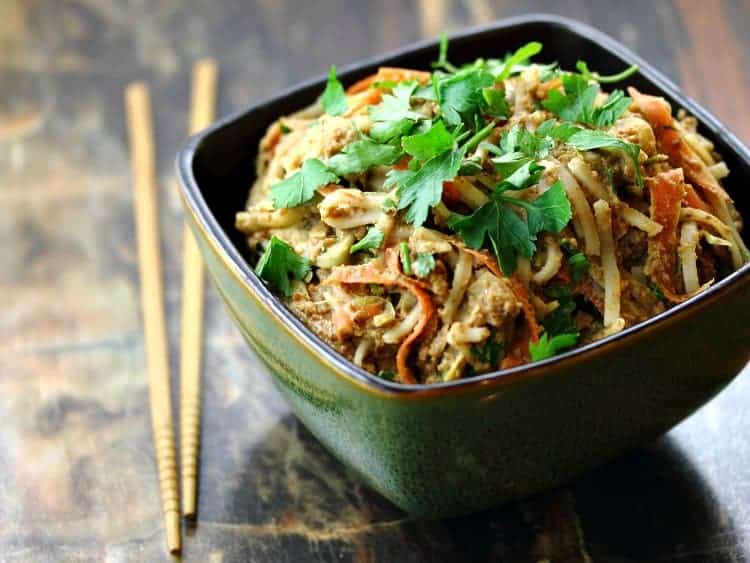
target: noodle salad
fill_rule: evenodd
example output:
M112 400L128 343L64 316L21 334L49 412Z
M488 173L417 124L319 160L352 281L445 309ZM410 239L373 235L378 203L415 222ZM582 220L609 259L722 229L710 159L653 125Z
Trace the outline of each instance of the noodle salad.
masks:
M739 233L743 222L720 181L730 172L709 141L698 133L696 120L680 111L674 117L668 101L631 89L606 92L601 85L626 80L638 67L610 76L599 75L580 60L573 71L531 61L543 45L532 41L502 59L483 59L458 67L448 60L448 40L442 37L439 59L430 71L386 67L345 89L332 66L324 92L314 106L274 121L260 143L256 178L245 209L237 213L236 222L256 260L256 272L308 327L354 363L383 378L407 384L447 381L549 358L562 351L618 332L698 293L750 260L750 255Z

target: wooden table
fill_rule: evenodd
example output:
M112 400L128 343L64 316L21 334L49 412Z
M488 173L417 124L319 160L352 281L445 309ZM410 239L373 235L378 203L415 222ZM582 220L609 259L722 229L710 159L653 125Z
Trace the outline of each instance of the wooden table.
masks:
M127 149L122 110L122 86L136 78L152 84L159 155L168 313L172 342L178 342L182 221L171 163L186 131L189 67L199 56L214 55L222 63L220 114L231 112L304 78L423 37L525 11L553 11L593 23L631 46L726 121L746 141L750 141L749 109L750 4L747 0L646 2L480 0L470 1L375 2L259 0L254 6L240 0L135 2L111 0L6 0L0 3L0 114L13 104L15 119L0 121L0 496L0 561L166 561L149 420ZM413 521L363 486L318 444L289 412L210 287L207 292L204 428L198 526L186 534L185 561L589 561L745 561L750 555L750 374L746 373L712 403L656 443L556 491L467 518L436 522Z

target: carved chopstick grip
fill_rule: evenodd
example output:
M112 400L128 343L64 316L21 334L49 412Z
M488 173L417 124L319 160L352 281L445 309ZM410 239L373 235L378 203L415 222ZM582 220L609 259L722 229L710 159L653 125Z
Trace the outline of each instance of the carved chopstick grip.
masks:
M171 553L178 553L181 548L178 485L170 387L167 340L164 309L164 297L162 281L162 266L158 228L157 188L154 139L149 90L144 83L133 83L125 89L125 107L130 141L132 176L134 192L135 222L139 261L142 310L153 435L161 494L168 548Z
M186 224L183 237L183 276L181 338L180 409L180 437L183 513L187 518L195 518L197 503L197 481L199 464L201 405L201 382L204 282L203 267L198 247ZM193 69L190 120L189 127L191 135L208 126L214 120L218 71L216 62L211 59L202 59L195 64Z

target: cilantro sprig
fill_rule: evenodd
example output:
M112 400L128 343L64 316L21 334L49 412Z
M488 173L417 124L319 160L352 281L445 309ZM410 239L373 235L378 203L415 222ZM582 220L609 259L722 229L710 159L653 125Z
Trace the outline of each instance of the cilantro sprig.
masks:
M532 258L536 250L535 242L538 234L544 231L558 233L565 227L572 217L572 210L561 183L558 181L535 200L529 201L506 195L509 190L519 190L530 186L538 181L541 167L530 162L517 170L514 174L499 185L490 196L489 201L467 216L454 215L449 222L449 226L458 233L467 245L473 248L482 248L487 243L493 250L504 273L509 276L516 270L518 257ZM526 213L524 218L513 209L523 209Z
M263 254L260 258L255 269L256 274L285 296L289 297L292 293L290 279L302 280L309 274L311 267L310 261L294 252L291 246L281 239L274 235L270 240Z
M554 356L561 351L576 345L579 337L579 333L566 333L560 334L550 337L545 331L536 343L532 342L529 343L529 350L532 361L540 361Z
M352 254L361 251L380 248L384 239L384 234L382 230L377 227L373 226L367 232L364 237L350 247L349 253Z
M321 101L324 111L328 114L334 116L342 114L347 111L347 105L345 93L343 86L337 77L335 65L331 65L327 82L326 87L322 95Z
M330 183L337 183L338 177L329 170L323 162L318 159L312 158L306 160L298 171L271 187L271 197L274 208L284 208L295 207L307 202L314 197L316 190Z

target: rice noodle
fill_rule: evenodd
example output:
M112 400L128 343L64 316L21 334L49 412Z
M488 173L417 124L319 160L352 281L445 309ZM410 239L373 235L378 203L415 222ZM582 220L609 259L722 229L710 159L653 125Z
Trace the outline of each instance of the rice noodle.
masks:
M456 311L462 300L471 278L473 271L473 258L469 253L459 249L458 251L459 257L456 263L455 267L450 291L439 313L441 319L443 323L448 324L452 322Z
M559 167L559 177L572 206L573 213L580 223L583 236L585 240L586 254L594 256L599 256L600 252L600 241L596 226L590 206L583 192L575 179L567 167L564 164Z
M645 232L650 236L654 236L663 230L663 226L649 218L648 216L629 206L623 205L616 210L620 217L628 224Z
M620 299L621 295L620 274L615 253L615 249L612 230L612 220L611 209L608 203L599 199L594 205L594 209L601 247L601 260L603 271L605 296L604 313L604 326L608 327L620 319Z
M685 293L691 293L697 290L700 286L697 268L697 256L696 249L699 242L699 234L696 222L688 221L682 224L680 240L679 253Z
M734 243L730 248L733 265L738 270L750 257L750 252L744 242L730 213L726 200L712 193L707 193L706 196L719 218L727 228L731 236L723 236Z
M389 330L383 333L383 341L388 344L394 344L399 342L405 338L412 330L416 325L419 320L422 313L420 305L417 303L403 319L401 322Z
M550 281L558 272L562 264L563 253L558 243L552 237L547 237L545 241L546 253L546 259L544 264L541 269L533 274L531 280L538 285L543 285Z
M581 157L574 157L568 164L568 168L575 178L586 191L596 199L601 199L610 203L617 201L617 197L596 178L587 163L585 163Z
M362 367L364 360L372 347L372 343L370 339L364 338L358 344L354 354L352 360L358 366Z

